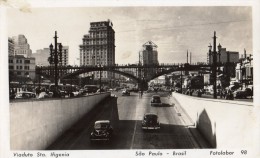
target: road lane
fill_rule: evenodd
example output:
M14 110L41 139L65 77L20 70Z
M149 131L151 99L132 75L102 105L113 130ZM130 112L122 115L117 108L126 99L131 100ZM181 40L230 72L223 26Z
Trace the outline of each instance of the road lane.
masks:
M85 116L70 129L66 132L49 147L46 149L57 150L67 150L65 149L73 150L96 149L188 149L199 148L198 144L195 140L187 127L184 123L179 115L177 114L173 104L172 104L165 93L158 93L161 97L163 103L163 107L153 107L150 105L151 93L145 94L140 99L137 93L133 93L129 96L123 96L119 93L115 93L118 98L111 99L104 102ZM110 143L100 143L90 144L89 136L93 128L95 120L104 120L106 119L110 120L114 130L114 137ZM141 127L141 123L144 114L149 112L156 113L159 117L161 125L161 129L157 131L144 131Z
M187 128L183 123L179 117L180 117L176 112L173 105L169 100L166 94L160 94L163 105L154 107L150 105L150 101L152 94L145 94L142 98L144 101L142 105L141 105L145 111L137 111L138 115L142 116L146 113L155 113L158 115L161 125L161 129L157 131L146 131L142 130L141 126L141 122L142 118L138 118L138 122L135 139L135 144L133 148L138 149L169 149L176 148L174 149L183 148L198 148L198 146Z

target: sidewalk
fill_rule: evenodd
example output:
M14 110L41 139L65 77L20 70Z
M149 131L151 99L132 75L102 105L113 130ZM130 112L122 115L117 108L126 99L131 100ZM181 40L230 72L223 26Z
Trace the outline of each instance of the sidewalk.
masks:
M213 95L202 94L202 96L200 97L197 96L197 93L192 93L194 94L190 97L206 98L210 99L214 99L213 96ZM253 102L253 98L249 98L249 97L246 99L238 99L234 98L234 100L228 100L231 101L240 101L249 102ZM224 100L229 101L224 98L220 98L220 96L217 96L217 99L220 100ZM189 96L191 95L186 95ZM184 93L183 95L185 95Z
M216 138L217 148L240 148L242 147L251 148L255 142L254 136L256 135L256 131L252 130L256 128L256 110L253 105L253 102L248 102L235 100L213 99L213 97L208 98L191 96L175 93L173 93L173 96L178 103L179 103L181 107L187 114L189 117L184 121L196 123L196 128L198 123L200 124L200 130L205 138L206 137L211 144L214 144L214 141L210 141L215 137Z

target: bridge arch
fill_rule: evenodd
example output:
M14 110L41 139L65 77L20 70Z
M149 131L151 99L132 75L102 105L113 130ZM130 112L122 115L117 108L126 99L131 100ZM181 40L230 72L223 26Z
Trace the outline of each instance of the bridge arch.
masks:
M116 73L132 79L137 82L139 82L139 79L135 76L131 74L127 73L126 72L115 69L101 69L103 68L97 69L98 68L94 69L81 69L74 72L70 74L66 74L61 77L61 79L64 79L77 76L81 74L92 72L97 71L106 71Z
M166 75L173 72L182 71L193 71L196 69L191 69L177 68L171 68L173 69L164 70L160 72L159 72L152 76L150 80L148 80L148 82L154 79L163 75ZM209 71L211 70L207 68L200 68L200 70Z

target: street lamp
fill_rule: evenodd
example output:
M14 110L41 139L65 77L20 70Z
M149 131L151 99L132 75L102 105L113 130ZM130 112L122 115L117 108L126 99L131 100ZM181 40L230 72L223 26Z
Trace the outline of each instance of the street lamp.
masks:
M218 49L219 60L219 64L221 62L220 59L221 53L221 49L222 47L219 42Z
M55 84L55 88L57 91L58 87L58 66L59 62L61 66L62 62L62 46L63 48L62 44L59 44L59 46L56 45L58 45L57 42L57 31L55 31L54 42L54 50L53 47L52 42L49 47L50 49L50 54L49 61L50 65L53 65L53 63L55 67L54 68L55 74L54 72ZM58 50L59 48L59 52Z
M221 49L222 47L219 42L218 49L218 53L217 53L219 57L219 61L218 65L219 63L218 68L218 72L220 75L220 68L221 62L220 58L221 54Z
M212 51L213 59L212 71L213 81L213 95L214 99L217 99L217 92L216 87L217 89L216 84L216 71L217 65L216 61L217 63L217 59L216 44L216 37L217 39L216 34L216 33L214 30L213 43L213 53Z
M211 42L209 46L208 45L209 49L209 63L212 64L212 60L211 62L212 57L211 59L212 53L212 47Z
M240 63L240 79L241 91L243 87L243 85L242 87L243 83L243 79L242 68L243 60L241 58Z
M180 85L181 91L180 89L182 95L182 71L183 65L182 64L180 65L181 71L181 79L180 83L181 81Z

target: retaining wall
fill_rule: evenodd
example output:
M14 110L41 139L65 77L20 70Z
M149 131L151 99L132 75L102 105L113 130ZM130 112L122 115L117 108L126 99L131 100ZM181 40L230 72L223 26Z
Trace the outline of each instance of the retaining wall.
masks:
M197 128L212 146L218 148L234 148L243 149L252 148L255 144L259 137L258 130L255 130L258 126L256 114L257 108L254 107L252 102L235 101L235 100L230 101L224 100L207 99L189 96L177 93L173 93L173 95L176 99L176 100L189 116L191 120L195 124Z
M44 149L48 146L58 137L66 130L70 127L77 121L85 114L101 101L110 95L110 93L104 93L102 94L92 95L84 97L76 98L57 99L45 100L38 100L22 102L10 102L10 138L11 150L37 150Z

